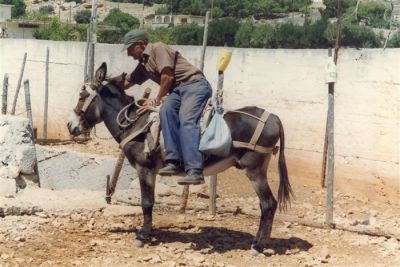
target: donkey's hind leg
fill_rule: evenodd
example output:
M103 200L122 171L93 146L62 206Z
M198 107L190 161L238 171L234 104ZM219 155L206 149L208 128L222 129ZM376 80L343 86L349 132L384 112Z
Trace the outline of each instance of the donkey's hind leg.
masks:
M240 160L241 165L246 168L246 174L249 178L256 193L260 200L261 217L258 231L251 247L254 250L261 252L270 238L275 212L277 208L277 202L272 193L267 181L267 170L271 155L265 155L253 152L248 152Z

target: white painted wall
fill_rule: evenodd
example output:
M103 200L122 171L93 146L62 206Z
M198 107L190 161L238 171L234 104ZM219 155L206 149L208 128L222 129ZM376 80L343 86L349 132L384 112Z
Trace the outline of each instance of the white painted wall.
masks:
M225 104L227 108L235 108L247 105L257 105L277 114L282 119L285 129L288 165L290 173L312 179L317 179L320 175L327 109L328 89L324 79L324 70L327 58L327 50L241 49L232 49L233 57L225 76ZM349 179L366 179L374 183L378 179L395 179L397 186L399 179L400 130L399 102L400 98L400 49L372 49L366 50L344 49L340 51L338 66L338 82L335 88L335 176L345 181ZM12 102L24 52L29 52L24 77L30 79L35 124L41 134L43 117L45 64L46 46L50 49L50 63L49 138L68 138L68 133L65 127L68 115L77 100L78 89L82 85L85 43L6 39L0 41L0 78L6 73L10 74L11 89L8 103ZM98 44L96 54L96 65L104 61L108 62L109 72L114 75L132 70L136 64L120 51L121 45ZM219 48L209 47L206 55L205 74L215 87L218 79L215 67ZM181 46L177 49L194 64L199 65L201 47ZM23 112L23 90L21 90L18 113Z

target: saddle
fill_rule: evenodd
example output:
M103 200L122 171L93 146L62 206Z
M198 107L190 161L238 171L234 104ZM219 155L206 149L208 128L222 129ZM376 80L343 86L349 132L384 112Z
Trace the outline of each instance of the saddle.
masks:
M153 154L156 150L160 148L162 157L164 157L163 153L164 151L164 144L161 133L160 120L158 109L153 107L142 107L139 102L144 100L140 100L133 103L121 110L117 118L117 123L121 114L125 112L125 118L129 117L129 111L134 103L139 108L136 112L135 119L127 120L134 123L143 115L148 112L149 112L145 122L140 125L131 125L130 132L120 143L121 150L129 142L136 139L139 135L145 135L144 142L145 147L143 152L148 155ZM269 111L266 111L259 117L253 115L239 110L230 110L229 113L239 113L253 118L258 121L257 125L249 142L245 142L232 140L232 147L237 148L241 148L264 154L275 154L279 151L279 146L269 147L261 146L257 144L263 130L266 122L270 115ZM201 136L204 132L213 116L213 106L210 98L201 115L200 122Z

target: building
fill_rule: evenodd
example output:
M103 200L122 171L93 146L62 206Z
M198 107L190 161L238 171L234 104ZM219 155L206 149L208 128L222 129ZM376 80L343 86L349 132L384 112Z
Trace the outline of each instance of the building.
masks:
M173 25L175 26L193 23L195 23L201 26L203 26L205 22L205 17L203 16L185 15L160 15L152 14L145 17L144 22L145 27L155 29L163 27L168 27L169 25Z

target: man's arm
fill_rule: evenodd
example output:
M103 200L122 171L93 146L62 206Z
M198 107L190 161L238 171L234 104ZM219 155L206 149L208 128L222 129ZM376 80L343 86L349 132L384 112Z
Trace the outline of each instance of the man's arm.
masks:
M173 84L174 78L173 70L169 67L166 67L161 71L160 88L158 94L156 98L156 104L159 105L161 101L162 97L163 97L169 93L171 88Z

